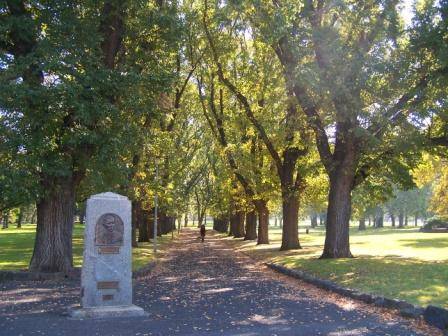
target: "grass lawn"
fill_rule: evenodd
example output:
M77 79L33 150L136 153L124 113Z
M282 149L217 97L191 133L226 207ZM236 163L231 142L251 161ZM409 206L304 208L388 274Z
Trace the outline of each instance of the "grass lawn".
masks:
M10 270L27 269L33 250L36 225L26 224L21 229L11 228L4 230L0 230L0 270ZM133 271L145 265L149 262L155 259L154 256L151 243L139 243L139 247L133 249ZM74 266L82 266L83 241L83 236L84 226L76 224L74 228L73 241L73 254ZM159 247L163 250L171 239L171 234L158 238Z
M306 235L303 225L299 233L302 249L291 251L279 252L282 231L278 228L270 227L270 234L271 244L258 246L254 243L226 237L236 248L263 260L276 262L291 268L301 269L320 277L329 279L348 287L393 298L398 298L423 306L430 304L441 306L448 308L448 234L422 233L415 228L395 229L390 228L376 229L371 228L361 233L355 228L351 228L351 250L356 259L318 260L322 251L325 232L321 229L310 229L310 234Z

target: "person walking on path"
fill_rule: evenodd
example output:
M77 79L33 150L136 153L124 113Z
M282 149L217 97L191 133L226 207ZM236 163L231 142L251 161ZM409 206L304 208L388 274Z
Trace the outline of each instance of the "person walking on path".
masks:
M206 229L204 224L203 223L200 227L200 229L201 241L204 242L205 237Z

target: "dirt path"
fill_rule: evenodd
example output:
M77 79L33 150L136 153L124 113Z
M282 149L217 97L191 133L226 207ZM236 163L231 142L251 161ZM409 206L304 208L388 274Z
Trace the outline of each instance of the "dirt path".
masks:
M169 255L148 275L135 281L135 302L149 313L149 317L108 320L88 320L80 321L70 320L64 315L68 307L78 304L79 283L31 282L23 283L9 282L0 286L0 335L185 335L329 335L333 336L362 335L426 335L412 330L406 320L390 318L386 320L381 316L363 309L352 302L338 299L312 287L276 274L242 254L237 254L222 241L215 237L208 237L205 243L201 243L195 230L186 230L174 243Z

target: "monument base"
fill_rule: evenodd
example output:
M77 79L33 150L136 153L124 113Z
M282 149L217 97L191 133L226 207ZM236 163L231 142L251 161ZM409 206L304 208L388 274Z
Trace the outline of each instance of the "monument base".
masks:
M133 305L127 306L104 306L100 307L80 308L75 308L70 310L69 313L70 318L77 319L84 319L93 318L91 319L100 318L108 318L131 317L143 317L148 315L143 309L137 306Z

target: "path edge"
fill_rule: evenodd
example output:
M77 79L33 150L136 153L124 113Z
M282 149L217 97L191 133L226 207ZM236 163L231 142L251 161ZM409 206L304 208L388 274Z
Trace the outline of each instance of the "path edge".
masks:
M448 310L440 307L430 305L425 308L420 306L414 305L406 301L397 299L393 299L373 294L366 293L356 290L344 287L332 281L319 278L300 270L292 269L276 263L268 262L263 262L266 266L275 271L283 274L303 281L325 290L327 290L349 298L357 300L380 307L398 310L400 315L407 318L417 319L422 317L430 325L438 328L443 331L448 335Z

